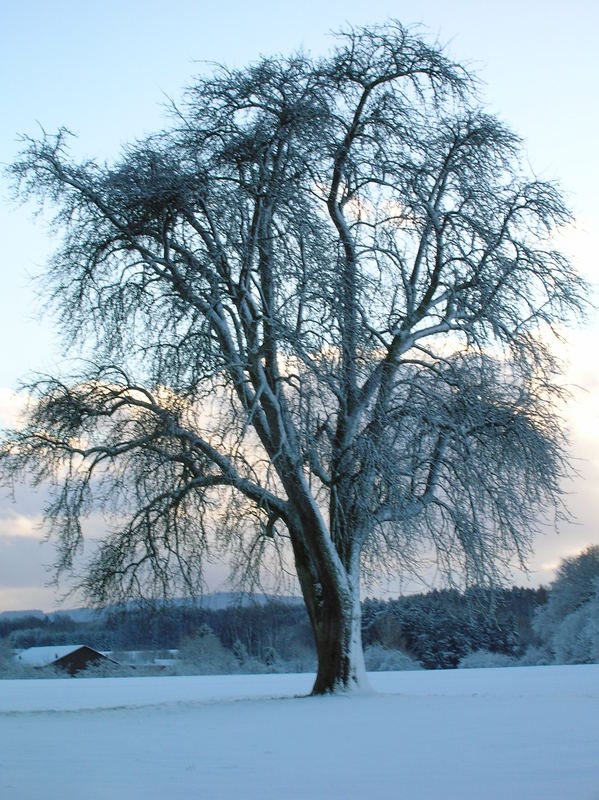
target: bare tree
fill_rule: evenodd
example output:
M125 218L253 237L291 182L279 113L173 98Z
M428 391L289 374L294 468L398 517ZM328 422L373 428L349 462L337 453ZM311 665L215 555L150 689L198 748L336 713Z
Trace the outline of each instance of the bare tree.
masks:
M98 505L112 514L110 528L90 560L82 585L96 603L136 593L196 592L202 586L202 566L212 547L231 547L244 577L255 575L272 552L284 558L288 546L314 631L319 664L314 693L350 688L361 682L360 568L392 568L431 547L444 570L460 569L468 582L492 583L514 557L525 559L540 507L560 507L559 481L567 462L556 406L559 395L547 332L583 309L585 286L549 240L553 230L570 219L557 188L526 176L519 165L519 140L503 124L479 109L473 80L463 68L396 22L380 27L345 31L331 56L317 61L303 54L264 59L244 70L217 69L212 76L199 78L172 113L171 128L126 149L116 164L74 163L67 154L68 132L28 141L12 170L22 194L52 201L64 239L49 266L46 284L70 343L88 356L78 377L39 379L27 387L32 399L24 427L5 436L2 457L5 473L55 481L56 493L47 515L59 543L58 570L70 569L83 539L82 518Z

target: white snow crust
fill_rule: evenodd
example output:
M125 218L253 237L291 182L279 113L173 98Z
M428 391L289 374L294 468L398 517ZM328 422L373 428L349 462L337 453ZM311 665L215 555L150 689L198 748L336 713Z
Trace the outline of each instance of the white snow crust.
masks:
M480 800L564 800L599 799L599 665L370 673L369 680L377 694L307 698L313 675L253 675L0 681L0 798L58 800L83 794L91 800L135 798L154 800L187 798L263 800L392 800Z

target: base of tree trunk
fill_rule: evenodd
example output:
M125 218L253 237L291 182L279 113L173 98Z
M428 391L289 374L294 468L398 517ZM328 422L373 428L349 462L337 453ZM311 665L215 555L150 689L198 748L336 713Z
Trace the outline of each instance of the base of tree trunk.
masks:
M341 678L323 674L319 671L310 695L314 696L331 695L335 694L370 693L372 690L366 674L358 675L352 675L349 679L345 680Z
M315 628L315 636L318 661L318 671L312 691L312 695L319 695L370 691L365 669L361 637L361 619L358 605L349 618L331 613L326 620L321 618L320 624Z

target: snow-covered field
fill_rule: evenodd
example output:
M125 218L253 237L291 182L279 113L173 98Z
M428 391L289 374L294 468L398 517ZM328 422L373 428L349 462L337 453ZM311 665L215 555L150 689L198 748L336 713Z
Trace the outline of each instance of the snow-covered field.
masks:
M291 800L295 799L442 800L586 800L599 799L599 665L370 674L375 695L320 698L302 697L311 687L312 675L224 676L0 681L0 797L7 800L51 800L83 796L92 800L169 800L177 798L200 800Z

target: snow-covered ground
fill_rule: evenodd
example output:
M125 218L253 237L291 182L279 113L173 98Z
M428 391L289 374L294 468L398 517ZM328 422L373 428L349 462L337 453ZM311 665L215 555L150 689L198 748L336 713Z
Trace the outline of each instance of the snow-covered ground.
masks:
M320 698L302 697L311 687L312 675L224 676L0 681L0 797L9 800L51 800L82 796L94 800L173 800L177 798L204 800L335 800L387 800L480 800L590 800L599 798L599 665L370 674L376 695Z

